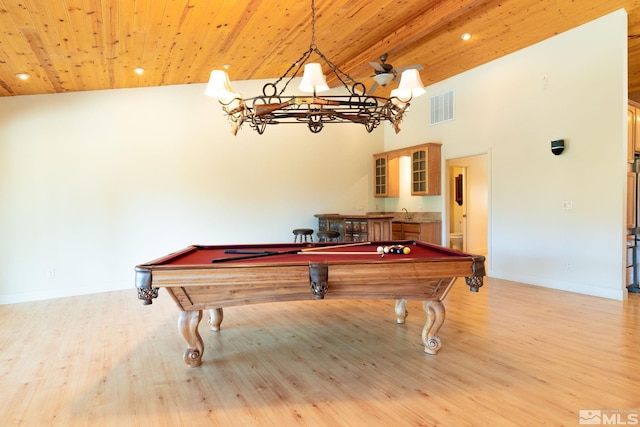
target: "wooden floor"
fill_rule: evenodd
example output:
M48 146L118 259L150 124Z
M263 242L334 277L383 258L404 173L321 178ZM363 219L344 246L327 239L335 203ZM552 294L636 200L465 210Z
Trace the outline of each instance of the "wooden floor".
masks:
M579 425L579 410L640 411L640 295L631 295L628 301L615 301L489 279L479 293L470 293L463 281L458 281L445 301L448 317L440 333L444 348L435 356L424 354L420 334L426 317L419 302L409 302L407 324L396 325L393 301L317 301L266 304L226 309L221 333L208 331L206 319L200 325L205 344L204 364L198 368L189 368L182 362L183 341L176 328L178 309L163 290L152 306L141 306L133 290L37 302L0 306L0 424L4 426L390 426L500 426Z

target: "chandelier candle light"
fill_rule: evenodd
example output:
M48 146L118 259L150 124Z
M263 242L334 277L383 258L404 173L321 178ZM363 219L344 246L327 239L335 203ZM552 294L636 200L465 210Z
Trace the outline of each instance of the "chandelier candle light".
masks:
M315 2L312 0L312 37L309 49L275 82L264 84L261 95L246 99L232 87L227 73L223 70L213 70L204 94L218 99L235 135L244 122L249 122L251 127L262 135L267 125L288 123L299 124L306 124L311 132L319 133L326 123L354 123L364 125L367 131L371 132L384 120L389 121L397 133L401 130L399 126L412 98L426 93L417 69L410 69L403 71L398 89L392 90L389 98L367 94L365 85L355 80L342 71L322 54L315 44ZM349 93L345 95L330 95L319 97L317 93L329 90L321 64L317 62L307 62L312 53L316 53L336 76ZM304 70L299 90L313 95L310 96L285 96L283 92L292 79L297 76L304 64ZM278 84L287 78L282 88L278 91Z

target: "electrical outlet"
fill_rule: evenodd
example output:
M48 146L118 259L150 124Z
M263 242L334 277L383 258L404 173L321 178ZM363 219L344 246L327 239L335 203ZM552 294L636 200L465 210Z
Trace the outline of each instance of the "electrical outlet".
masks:
M563 201L562 204L562 209L565 210L571 210L573 206L572 205L572 201Z

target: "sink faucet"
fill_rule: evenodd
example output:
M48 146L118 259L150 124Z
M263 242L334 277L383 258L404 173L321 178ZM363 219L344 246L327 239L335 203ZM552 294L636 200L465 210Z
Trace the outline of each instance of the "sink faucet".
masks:
M410 219L409 213L407 209L406 208L402 208L403 211L405 211L405 219L408 220Z

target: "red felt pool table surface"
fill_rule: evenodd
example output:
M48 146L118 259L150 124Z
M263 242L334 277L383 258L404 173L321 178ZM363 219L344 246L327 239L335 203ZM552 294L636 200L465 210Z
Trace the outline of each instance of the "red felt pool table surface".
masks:
M457 277L464 277L471 290L479 291L484 274L484 257L465 253L423 242L409 241L388 242L362 242L346 244L277 244L192 246L136 267L136 286L139 298L147 305L157 298L159 288L165 288L180 309L179 330L189 345L183 357L188 366L200 366L204 346L197 329L203 310L209 310L211 329L218 332L223 316L222 307L270 302L333 299L396 299L395 311L397 323L404 323L407 314L405 308L406 300L422 300L428 317L422 334L426 353L436 354L440 347L440 341L436 334L444 321L444 307L442 303ZM410 248L410 254L378 254L378 246L401 246Z
M298 244L233 245L215 246L196 245L149 263L158 266L209 266L213 268L224 265L221 263L211 266L213 260L223 261L225 266L234 265L265 264L282 264L320 262L395 262L399 261L408 262L420 260L428 260L458 258L469 258L468 254L439 246L411 241L398 241L396 242L368 242L349 244L324 244L320 243ZM408 246L412 252L408 254L386 254L383 259L377 251L379 246ZM249 252L285 253L245 258L250 255L244 251ZM240 253L225 253L228 251L240 251Z

